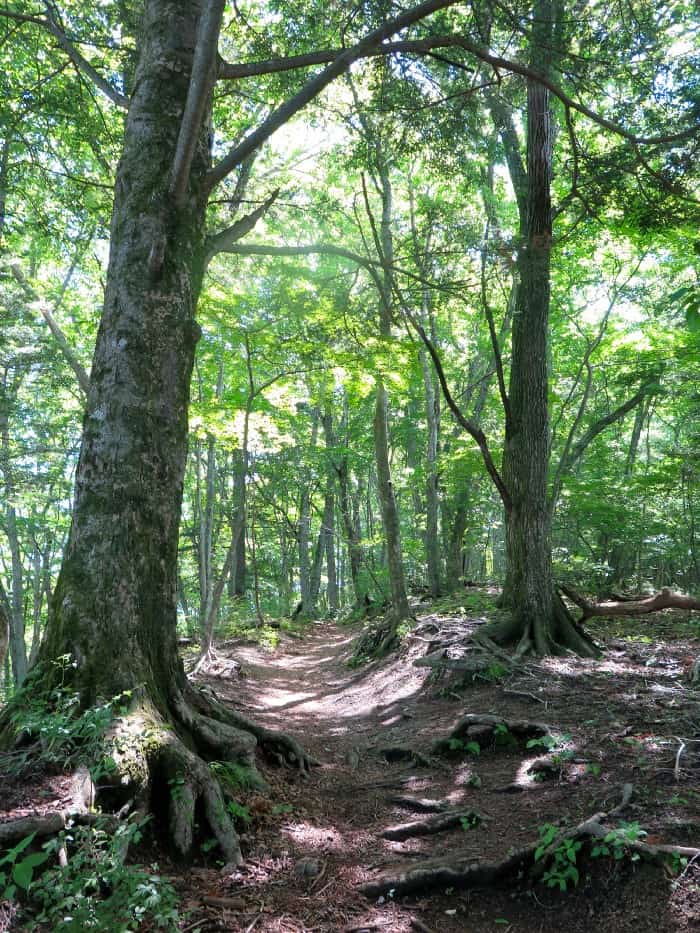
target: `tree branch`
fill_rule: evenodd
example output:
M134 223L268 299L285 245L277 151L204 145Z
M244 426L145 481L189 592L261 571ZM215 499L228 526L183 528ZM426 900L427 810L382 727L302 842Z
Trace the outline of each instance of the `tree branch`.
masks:
M510 494L493 460L485 434L478 425L466 418L452 396L447 382L439 355L432 342L428 337L423 327L410 313L404 306L403 311L420 337L430 356L436 371L445 400L453 415L462 428L475 440L480 449L485 466L500 495L506 512L511 512L512 502Z
M651 137L639 136L627 129L621 124L607 118L569 96L563 89L537 70L514 60L491 54L488 50L464 36L433 36L415 40L383 42L383 37L370 41L380 30L376 31L348 50L339 49L315 52L304 55L238 65L223 63L220 68L220 77L236 78L292 69L331 61L333 69L341 59L349 59L297 108L294 113L355 61L361 58L398 53L411 54L426 54L435 48L460 48L492 67L536 81L545 87L567 107L584 115L602 127L637 145L653 145L677 142L695 137L700 131L695 125L677 133ZM413 18L411 23L451 3L425 3L421 7L433 7L428 12ZM406 25L390 27L402 17L398 17L382 28L387 37ZM304 87L300 94L311 84L324 76L331 69L327 69ZM402 15L406 17L418 11L418 7ZM263 141L282 124L280 123L264 137Z
M458 0L425 0L425 2L397 16L371 32L351 48L341 51L322 72L307 81L300 91L271 113L269 117L228 153L208 174L208 184L210 189L222 181L232 170L261 145L277 130L355 62L378 49L385 40L395 33L441 9L454 5Z
M8 18L18 22L25 22L40 26L48 32L57 40L58 44L78 69L84 73L97 88L117 106L126 110L129 106L129 99L115 88L105 79L96 70L69 40L48 11L46 18L26 14L22 14L5 9L0 9L0 17Z
M87 395L89 387L89 375L70 346L62 330L49 309L28 281L18 264L14 263L10 265L10 271L26 296L32 301L36 303L65 359L75 375L81 390Z
M629 412L642 402L645 397L658 391L658 384L656 380L646 383L629 399L607 415L594 422L575 445L570 447L568 454L563 455L558 465L554 485L549 502L554 503L562 484L563 477L575 464L582 456L592 441L608 427L625 416Z
M217 242L222 235L212 238L212 247L207 253L208 259L217 253L222 252L245 256L273 256L288 257L318 255L334 256L347 259L367 269L373 266L381 267L381 263L374 261L343 247L338 247L326 244L315 244L291 246L278 246L262 244L240 244L236 242Z
M234 224L215 235L207 239L205 250L205 263L206 265L215 254L222 252L231 252L234 244L253 229L259 219L265 215L279 195L281 189L276 189L256 210L238 220Z
M189 180L190 170L207 103L216 79L219 32L225 4L225 0L209 0L200 17L188 93L179 133L172 169L170 192L176 206L181 206Z

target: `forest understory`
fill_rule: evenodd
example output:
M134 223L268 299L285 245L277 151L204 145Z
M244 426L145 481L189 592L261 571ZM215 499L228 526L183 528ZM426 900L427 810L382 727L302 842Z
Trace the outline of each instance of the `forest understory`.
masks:
M180 895L180 930L276 933L360 933L366 931L445 933L502 929L528 933L543 930L690 931L700 924L700 859L691 854L700 841L700 693L687 684L687 672L698 652L697 616L689 613L656 613L640 619L590 620L588 627L605 652L601 660L566 658L530 659L513 670L495 665L475 677L458 669L462 643L493 615L494 594L474 588L455 598L413 606L417 620L398 653L370 664L351 665L358 628L329 622L308 624L297 638L284 633L275 648L240 639L219 644L215 668L196 676L225 703L267 727L290 732L319 763L308 778L288 769L264 768L270 792L247 790L236 800L247 814L241 838L244 864L222 872L213 848L184 870L151 842L152 852L134 852L137 859L157 861ZM3 781L0 799L5 821L69 808L72 783L68 775L36 776L31 780ZM22 916L5 904L0 916L0 931L24 929ZM443 646L452 657L447 670L419 664ZM663 846L678 847L678 855L664 853Z

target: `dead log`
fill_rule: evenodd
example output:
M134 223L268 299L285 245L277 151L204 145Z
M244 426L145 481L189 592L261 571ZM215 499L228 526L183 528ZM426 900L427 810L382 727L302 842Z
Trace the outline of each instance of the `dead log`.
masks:
M381 833L383 838L395 841L399 841L420 836L432 835L451 830L457 827L470 827L478 825L483 822L485 818L474 810L459 809L444 813L437 814L422 820L413 821L388 828Z
M15 843L32 834L38 837L54 835L71 825L89 825L99 823L102 828L113 832L119 824L119 820L115 816L82 811L73 812L59 811L54 811L41 815L29 816L13 820L0 824L0 850L11 847Z
M582 610L581 622L591 617L624 616L633 616L646 614L666 609L677 609L689 611L700 611L700 600L690 596L674 592L667 588L662 589L659 593L646 597L642 596L597 602L592 602L568 586L560 586L561 592Z

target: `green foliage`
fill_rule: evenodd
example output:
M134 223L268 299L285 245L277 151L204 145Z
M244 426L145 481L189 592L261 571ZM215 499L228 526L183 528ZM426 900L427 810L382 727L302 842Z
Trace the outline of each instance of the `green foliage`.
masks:
M580 875L577 866L577 856L582 847L582 842L569 838L564 838L552 851L551 847L561 832L554 824L547 823L539 827L540 842L535 851L535 862L539 861L546 857L548 861L549 866L542 876L542 880L549 887L557 887L562 891L566 891L569 884L578 885Z
M55 857L59 848L66 848L69 854L68 865L52 868L28 887L28 905L34 917L28 928L33 929L38 925L47 925L57 933L78 933L86 928L104 933L125 933L148 923L159 930L176 931L179 918L177 895L170 884L159 877L156 865L147 868L124 864L124 855L129 845L136 845L142 837L143 822L129 820L113 831L94 826L69 829L44 846L44 855Z
M0 860L0 900L14 898L17 888L24 892L28 889L32 881L35 869L46 862L49 856L47 852L34 852L20 857L25 850L31 845L36 835L35 831L23 839L12 848L6 851Z
M448 740L448 748L452 751L464 752L472 756L477 757L480 755L481 749L479 743L475 741L469 741L465 742L461 739L454 737Z
M470 813L460 817L460 825L465 832L480 825L481 820L478 814L474 813Z
M550 751L563 746L567 743L571 741L572 737L569 733L565 733L560 735L547 734L541 737L531 739L526 742L526 749L534 749L541 748Z
M227 811L234 821L244 828L248 826L252 820L252 816L248 807L240 804L234 800L229 800L226 804Z
M261 785L261 779L254 770L238 763L227 761L213 761L209 763L209 767L225 792L233 793L237 791L259 789Z
M639 853L630 853L628 844L641 840L647 833L640 828L639 822L631 822L621 821L618 827L610 831L603 837L602 841L595 844L591 850L591 856L595 858L607 856L611 856L617 861L629 856L633 862L639 859Z
M123 713L132 691L127 691L102 704L84 709L80 708L80 695L64 684L77 663L68 656L63 656L50 663L51 671L47 677L45 669L35 667L14 699L10 719L16 735L24 732L39 739L38 761L63 768L82 764L87 766L94 781L112 772L115 766L113 759L105 754L104 738L116 715ZM18 769L24 766L24 760L21 755L15 764ZM46 681L58 684L52 687L45 687ZM37 762L37 753L32 752L32 761Z
M516 738L510 731L505 723L497 723L494 728L493 732L494 736L494 743L496 747L512 747L517 746L518 743Z

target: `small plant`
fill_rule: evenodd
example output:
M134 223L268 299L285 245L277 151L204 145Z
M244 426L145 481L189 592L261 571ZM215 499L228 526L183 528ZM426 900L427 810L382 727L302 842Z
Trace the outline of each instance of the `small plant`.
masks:
M272 809L272 815L288 815L293 813L294 809L293 805L289 804L275 804Z
M30 846L36 835L35 831L23 839L13 848L9 849L0 860L0 900L14 899L18 888L26 893L33 879L34 869L46 862L49 857L46 852L38 852L30 853L21 858L22 853Z
M94 782L111 773L116 766L114 760L105 753L104 738L115 717L126 713L132 691L126 691L101 704L81 710L79 694L71 689L66 684L76 663L68 654L51 662L50 680L55 686L45 690L43 677L47 670L39 665L30 673L18 695L21 699L10 717L15 734L25 733L38 738L41 750L37 760L46 764L61 767L86 765ZM18 771L27 762L19 758ZM33 752L32 763L36 765L37 755Z
M585 768L585 772L593 777L597 779L600 775L602 771L601 765L594 763L588 763Z
M512 747L517 745L517 740L505 723L499 723L495 725L493 732L494 736L494 742L496 747Z
M552 751L556 748L561 747L572 740L572 736L567 733L559 735L546 734L540 737L531 739L526 743L526 749L533 749L542 748L548 751Z
M252 815L248 807L240 804L234 800L227 801L226 808L233 821L245 827L249 826L252 819Z
M462 828L465 832L480 825L481 820L478 814L474 813L469 813L460 817L460 823Z
M480 745L474 741L465 742L461 739L454 737L448 740L448 746L451 751L462 751L475 757L479 757L481 750Z
M125 854L130 844L137 844L141 839L144 821L128 820L113 833L102 829L99 824L69 829L45 845L43 850L47 856L54 855L62 846L71 850L67 866L50 869L28 887L29 906L36 909L35 922L25 929L35 929L37 924L46 925L56 933L73 933L84 930L95 930L104 933L123 933L147 924L160 930L176 931L179 918L177 895L172 886L158 877L156 864L148 870L142 866L124 864Z
M234 762L211 761L209 765L211 771L225 792L234 793L240 790L249 790L260 789L264 788L264 783L260 777L253 769Z
M620 860L629 854L629 844L637 841L646 836L646 832L641 829L638 822L628 822L622 821L619 826L606 834L601 841L592 847L590 855L594 858L611 856L616 860ZM631 861L637 861L640 857L638 853L634 852L630 854Z
M675 852L670 855L670 858L668 864L668 870L672 876L680 876L685 870L689 863L689 859ZM680 879L676 878L673 883L672 887L676 887L680 881Z
M535 861L539 861L547 854L550 860L550 867L542 874L542 880L549 887L557 887L562 891L566 891L568 886L572 883L577 886L580 875L576 864L578 852L582 849L582 842L567 837L551 852L547 852L560 831L554 824L544 824L539 828L540 838L540 843L535 852Z
M479 680L488 683L499 683L505 679L509 672L508 668L498 662L491 662L487 667L474 672L472 678L474 681Z

